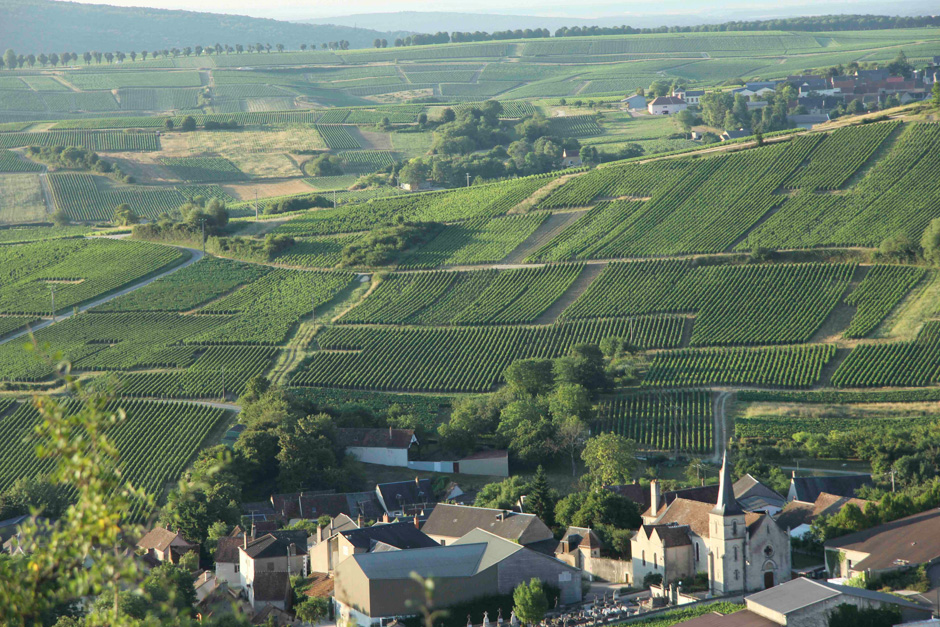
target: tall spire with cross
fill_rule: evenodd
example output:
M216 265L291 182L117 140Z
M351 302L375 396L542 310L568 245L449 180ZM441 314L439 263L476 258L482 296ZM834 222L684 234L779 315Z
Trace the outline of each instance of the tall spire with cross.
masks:
M718 500L715 507L710 513L725 516L741 515L744 513L733 492L733 484L726 450L723 455Z

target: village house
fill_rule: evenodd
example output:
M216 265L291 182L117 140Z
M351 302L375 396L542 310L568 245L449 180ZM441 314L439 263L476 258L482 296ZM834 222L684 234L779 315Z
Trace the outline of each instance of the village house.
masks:
M428 548L355 554L337 566L335 574L334 605L338 622L366 627L388 624L391 620L416 615L417 605L423 598L423 592L412 576L433 577L435 606L441 608L496 594L510 594L517 585L534 577L560 589L559 604L576 603L582 599L580 571L550 556L539 553L485 531L477 529L452 544Z
M353 517L361 516L367 519L375 520L384 512L374 490L361 492L339 493L332 491L304 491L295 493L275 494L270 497L270 505L253 503L244 504L243 510L254 515L261 513L267 518L287 524L302 520L313 520L324 516L335 517L342 514Z
M768 94L773 94L776 90L777 83L765 81L765 82L747 82L744 87L733 89L732 94L739 94L747 98L754 96L764 96Z
M339 531L331 536L312 545L309 550L311 572L332 573L339 564L353 555L375 551L402 550L433 547L440 545L418 529L414 522L399 522L393 523L385 522L369 527L347 529Z
M178 563L179 559L186 553L199 550L199 546L189 541L178 532L174 532L164 527L158 527L151 530L138 541L136 547L146 555L160 562Z
M738 129L733 129L723 132L720 136L721 141L728 141L736 139L740 139L752 135L753 133L750 129L740 128Z
M676 498L667 505L661 504L657 483L651 487L651 507L643 516L644 523L631 542L634 582L641 582L650 574L662 575L664 584L705 572L711 593L718 595L769 588L790 578L791 562L789 536L768 514L745 511L735 496L726 454L722 466L717 500L712 503Z
M422 531L441 545L449 545L478 528L494 534L499 537L515 542L523 546L532 546L545 549L551 553L556 545L552 531L534 514L518 513L504 510L449 504L437 504L422 527Z
M810 531L812 522L821 516L828 516L835 515L846 506L851 504L863 511L871 501L850 497L846 497L825 493L821 493L814 502L790 501L775 518L780 526L789 530L790 536L796 538L802 538Z
M651 101L648 106L648 112L653 115L669 115L677 113L688 108L687 103L679 97L673 96L660 96Z
M375 493L382 510L392 518L400 516L411 516L433 508L435 501L430 479L421 479L417 477L412 481L405 481L377 484Z
M340 428L336 430L338 442L345 447L346 452L362 462L387 466L408 467L408 452L411 446L419 443L414 434L414 430L406 429L389 429L375 428Z
M637 94L621 99L621 104L626 104L628 109L637 111L646 109L647 103L645 96Z
M565 149L562 155L562 165L565 167L578 167L582 165L582 161L579 150L575 149L571 150Z
M671 95L682 99L688 106L698 106L700 103L706 92L703 90L675 90Z
M859 576L871 578L884 573L940 563L940 508L923 512L825 542L826 561L831 570L835 568L833 575L848 578Z
M854 497L861 487L871 485L872 481L871 475L867 474L796 477L796 471L793 471L789 490L787 496L787 501L815 502L819 495L823 493L846 497Z
M242 539L242 544L239 548L238 584L248 598L253 608L258 609L257 604L272 604L283 609L280 604L281 584L282 579L289 581L290 575L299 575L306 576L308 572L307 535L305 531L280 530L272 532L257 538L247 535ZM278 573L284 577L275 577Z

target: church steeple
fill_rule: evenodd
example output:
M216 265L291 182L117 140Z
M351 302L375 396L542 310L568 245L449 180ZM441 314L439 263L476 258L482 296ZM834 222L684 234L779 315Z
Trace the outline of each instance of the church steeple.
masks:
M726 450L723 456L718 500L711 513L722 516L730 516L743 515L744 512L734 496L732 479Z

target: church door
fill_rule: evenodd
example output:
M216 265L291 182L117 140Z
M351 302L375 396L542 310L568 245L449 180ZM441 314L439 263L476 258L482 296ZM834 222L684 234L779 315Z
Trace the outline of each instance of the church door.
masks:
M774 571L769 571L764 573L764 585L765 589L772 588L775 584Z

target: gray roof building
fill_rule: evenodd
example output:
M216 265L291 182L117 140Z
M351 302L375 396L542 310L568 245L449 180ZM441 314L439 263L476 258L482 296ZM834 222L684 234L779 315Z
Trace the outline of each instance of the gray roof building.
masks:
M818 476L796 477L794 472L787 497L788 501L796 500L813 503L822 492L839 496L854 497L861 487L872 484L871 474L864 474L829 476Z
M555 545L552 531L536 515L495 509L449 504L438 504L434 509L422 527L422 531L436 540L449 543L466 535L476 529L482 529L503 538L526 545L547 541L551 541L553 550Z
M818 580L813 580L800 577L746 597L745 601L747 610L771 620L777 624L789 627L799 627L803 625L825 624L828 614L841 604L850 604L865 608L872 607L877 608L893 605L899 608L905 621L926 618L932 614L930 608L893 595L859 588L834 584Z

